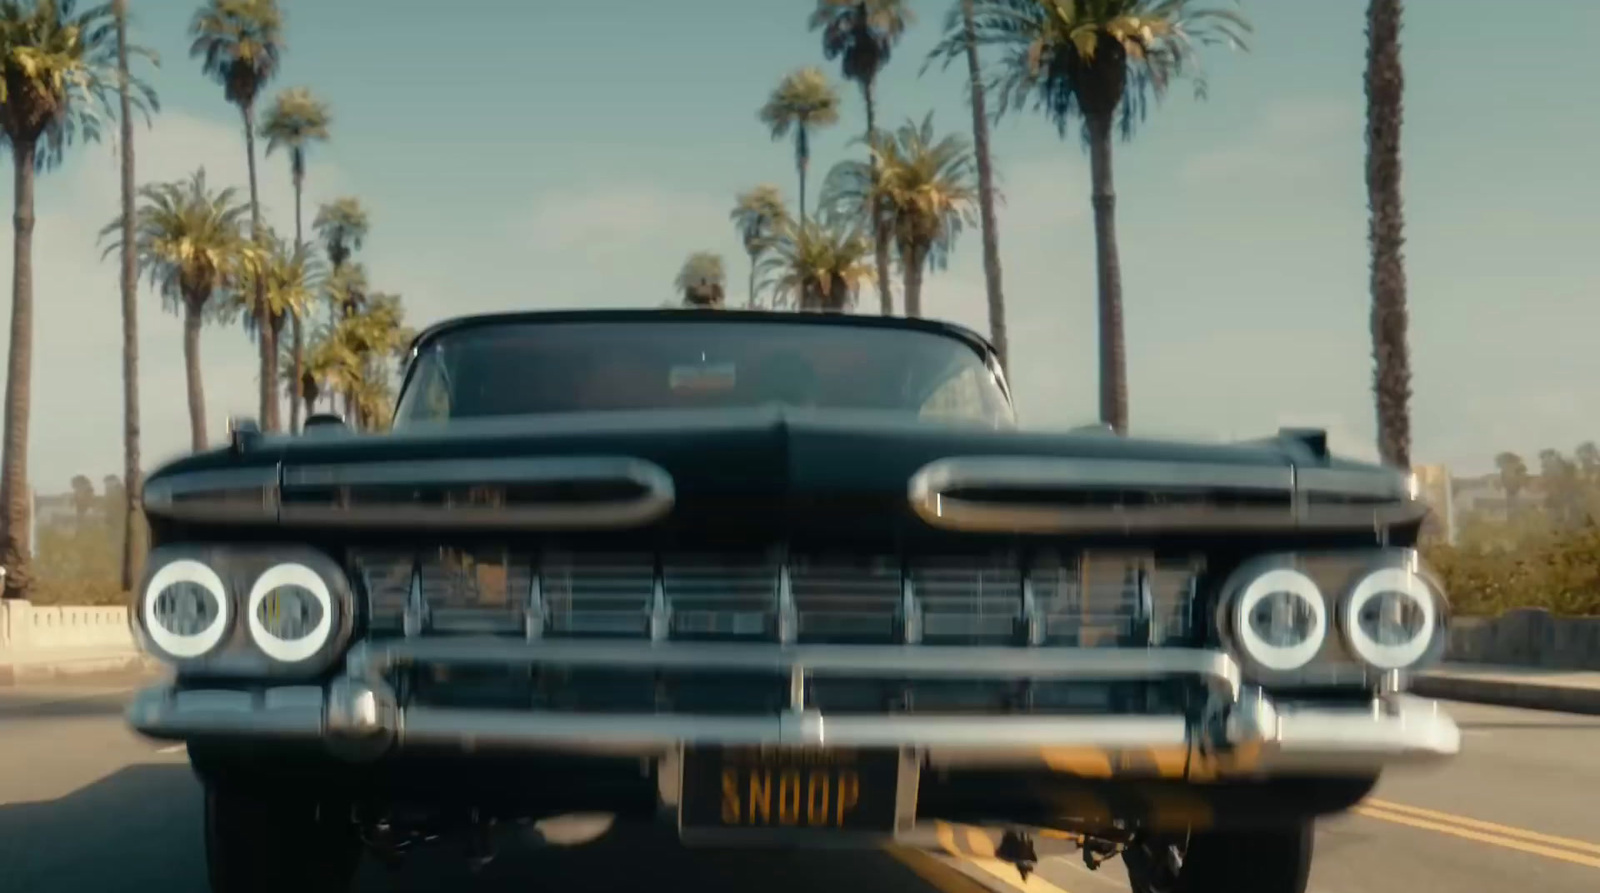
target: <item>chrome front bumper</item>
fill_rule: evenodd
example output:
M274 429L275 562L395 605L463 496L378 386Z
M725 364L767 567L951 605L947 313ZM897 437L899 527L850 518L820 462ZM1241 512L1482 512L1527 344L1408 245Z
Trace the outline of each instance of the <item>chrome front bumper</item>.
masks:
M1400 694L1384 694L1359 707L1318 707L1274 701L1259 689L1243 684L1236 664L1223 653L1187 649L1024 649L923 646L804 646L602 643L543 640L412 639L352 649L343 675L326 686L287 685L249 690L158 687L141 692L127 712L131 726L148 736L172 740L231 737L325 743L333 752L352 759L372 759L392 749L425 746L510 748L557 754L626 756L659 761L675 760L683 746L697 744L900 749L930 769L973 768L1037 769L1094 777L1134 775L1205 780L1284 774L1369 772L1397 763L1441 760L1459 752L1460 730L1435 703ZM790 677L791 709L776 715L605 714L431 707L401 704L385 679L396 666L433 662L457 665L521 663L668 669L772 670ZM1199 718L1174 715L827 715L805 707L807 680L833 675L939 678L1002 678L1128 680L1184 676L1203 682L1208 703Z

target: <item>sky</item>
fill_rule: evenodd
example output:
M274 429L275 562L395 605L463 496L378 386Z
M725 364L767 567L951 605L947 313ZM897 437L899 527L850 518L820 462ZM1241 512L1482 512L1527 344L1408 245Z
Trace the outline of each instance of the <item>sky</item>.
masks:
M839 78L806 26L810 0L481 0L453 5L417 0L285 0L287 53L268 91L307 85L333 106L332 142L312 149L305 207L348 193L369 207L373 230L360 256L376 289L401 293L413 326L464 313L526 308L657 306L672 299L672 280L689 252L711 249L726 257L731 297L742 300L746 260L727 215L737 191L768 181L795 195L792 143L772 141L755 113L783 73L813 63ZM1360 458L1374 455L1364 174L1364 3L1357 0L1244 0L1255 29L1248 52L1206 53L1207 100L1179 84L1115 156L1132 434L1211 439L1265 436L1284 424L1327 427L1334 450ZM1599 75L1600 2L1541 0L1539 15L1506 16L1501 0L1410 0L1402 39L1407 78L1403 161L1414 396L1414 460L1480 473L1502 449L1531 454L1600 437L1600 266L1600 175L1594 174L1600 122L1584 97ZM103 259L96 234L119 210L116 151L112 142L81 147L36 183L35 324L30 476L39 492L66 490L71 475L121 472L120 318L116 256ZM1063 139L1043 117L1024 111L1001 122L991 137L1003 203L998 224L1017 404L1026 425L1047 428L1093 422L1097 412L1093 245L1086 157L1075 132ZM213 184L247 185L240 116L188 55L189 0L132 0L134 40L159 52L161 67L144 69L164 108L135 138L140 182L177 179L204 165ZM891 125L932 112L937 130L969 132L964 66L920 72L951 0L919 0L916 22L880 80L880 120ZM146 470L189 447L179 320L140 284L141 415ZM256 414L256 348L237 325L206 330L202 347L209 428L218 439L229 414ZM925 313L988 331L977 228L964 234L948 268L927 277ZM846 83L841 124L816 136L813 184L833 162L859 153L860 95ZM260 191L269 223L292 233L293 198L285 155L261 158ZM9 284L12 252L2 252L0 271ZM876 313L876 293L866 291L860 309Z

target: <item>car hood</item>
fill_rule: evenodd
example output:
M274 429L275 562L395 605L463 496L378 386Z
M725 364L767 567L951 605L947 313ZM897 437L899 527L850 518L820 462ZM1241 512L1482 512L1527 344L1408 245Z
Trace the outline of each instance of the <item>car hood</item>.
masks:
M1365 530L1421 521L1402 472L1327 456L1314 432L1290 433L1247 443L1215 444L1118 437L1098 430L1057 432L978 428L876 412L771 407L754 409L599 413L464 421L369 435L335 432L235 440L235 445L179 459L152 474L145 488L151 516L211 522L422 529L459 526L522 529L720 529L727 535L787 536L802 532L837 535L1128 537L1170 534L1273 533L1320 528L1305 524L1307 506L1342 507L1338 529ZM543 511L557 505L609 506L611 523L594 514ZM520 498L525 512L505 510Z

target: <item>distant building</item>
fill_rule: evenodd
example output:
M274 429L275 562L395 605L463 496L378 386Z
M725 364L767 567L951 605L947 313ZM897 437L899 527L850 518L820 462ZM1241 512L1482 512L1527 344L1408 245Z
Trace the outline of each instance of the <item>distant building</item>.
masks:
M1419 465L1412 468L1416 477L1420 498L1429 505L1431 512L1429 523L1434 526L1445 543L1455 545L1457 533L1455 487L1447 467L1443 465Z
M1509 520L1510 514L1510 504L1498 474L1490 474L1471 478L1454 479L1454 500L1457 512L1499 521ZM1528 489L1519 497L1524 504L1531 500L1536 479L1530 479Z

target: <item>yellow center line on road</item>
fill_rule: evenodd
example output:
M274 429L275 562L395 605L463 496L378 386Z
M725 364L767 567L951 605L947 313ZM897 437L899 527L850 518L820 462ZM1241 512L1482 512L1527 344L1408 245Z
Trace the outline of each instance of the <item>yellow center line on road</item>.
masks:
M954 827L946 822L935 822L935 830L938 842L948 855L976 868L993 877L1009 888L1027 893L1069 893L1062 888L1033 873L1024 881L1014 866L993 857L994 845L988 835L979 828L963 826L964 835L975 852L966 851L958 844ZM945 872L960 876L969 884L980 886L954 868L919 853ZM928 878L943 893L966 893L949 889ZM899 851L894 856L917 870Z
M1369 798L1359 805L1394 813L1400 813L1428 820L1434 820L1489 833L1527 840L1570 850L1600 855L1600 843L1596 843L1546 834L1414 806Z
M1514 838L1470 829L1459 824L1447 824L1441 821L1428 820L1397 812L1391 812L1370 806L1358 805L1351 810L1354 814L1377 820L1445 834L1494 846L1528 853L1592 868L1600 869L1600 858Z

